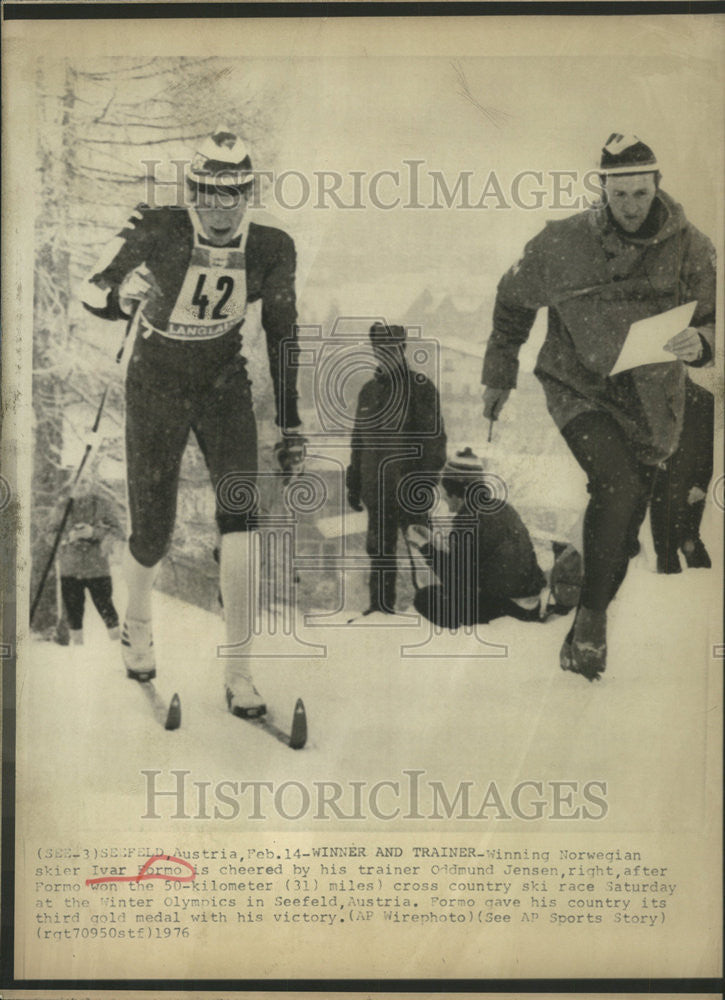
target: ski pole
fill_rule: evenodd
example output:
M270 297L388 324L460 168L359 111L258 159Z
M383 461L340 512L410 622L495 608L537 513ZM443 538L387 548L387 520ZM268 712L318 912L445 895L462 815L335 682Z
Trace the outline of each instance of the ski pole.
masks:
M109 387L107 384L103 392L94 423L91 429L89 438L86 443L85 450L72 483L70 494L65 506L59 527L58 527L48 559L43 571L30 611L30 621L31 625L49 573L55 559L62 535L71 512L79 482L95 443L95 436L98 430Z
M73 480L69 497L64 509L60 524L56 532L49 556L42 573L30 610L30 621L31 625L49 574L54 562L60 543L61 538L71 512L79 483L89 457L95 446L98 431L110 385L110 381L104 388L96 416L86 443L84 452ZM138 312L137 307L127 322L121 347L116 356L117 364L121 361L129 335L135 323Z
M125 350L131 331L137 327L140 320L140 300L137 300L136 305L131 314L126 325L122 342L115 359L116 363L120 364L124 354Z

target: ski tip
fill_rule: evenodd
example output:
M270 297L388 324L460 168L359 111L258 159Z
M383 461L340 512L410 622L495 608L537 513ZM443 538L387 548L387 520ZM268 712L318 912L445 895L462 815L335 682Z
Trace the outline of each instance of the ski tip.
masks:
M305 746L307 739L307 720L305 707L301 698L298 698L295 705L289 743L290 748L296 750L301 749Z
M171 699L165 724L165 730L175 730L179 728L181 724L181 705L178 693L174 693Z

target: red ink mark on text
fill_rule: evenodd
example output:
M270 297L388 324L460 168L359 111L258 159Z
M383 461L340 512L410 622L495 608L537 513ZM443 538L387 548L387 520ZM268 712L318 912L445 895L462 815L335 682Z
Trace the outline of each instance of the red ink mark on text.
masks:
M193 882L196 876L196 871L193 866L183 859L174 856L162 855L157 855L150 858L142 867L136 876L106 876L86 879L85 885L92 885L113 882L139 882L147 880L169 880L179 882ZM188 870L190 874L185 876L164 874L151 872L148 870L158 861L168 861L180 865Z

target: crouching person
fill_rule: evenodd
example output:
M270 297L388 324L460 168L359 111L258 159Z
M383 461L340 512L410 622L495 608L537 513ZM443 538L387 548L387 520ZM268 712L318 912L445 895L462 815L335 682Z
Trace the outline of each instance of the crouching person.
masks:
M442 545L435 544L429 529L419 525L410 527L408 536L438 577L439 583L418 590L414 600L416 610L435 625L451 629L481 623L506 615L526 621L540 621L540 595L546 584L546 579L538 563L530 535L521 518L512 505L496 496L492 482L487 480L481 460L467 447L447 461L442 471L440 480L444 499L453 515L450 532Z

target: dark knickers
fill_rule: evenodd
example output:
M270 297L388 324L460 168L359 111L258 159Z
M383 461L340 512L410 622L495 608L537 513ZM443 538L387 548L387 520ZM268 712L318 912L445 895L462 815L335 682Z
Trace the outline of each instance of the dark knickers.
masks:
M126 445L131 536L129 542L131 553L143 566L153 566L168 552L174 527L181 461L192 430L203 453L215 494L217 523L221 534L248 530L254 526L256 515L257 434L250 385L243 358L231 351L233 343L192 344L165 340L155 333L148 341L137 341L126 381Z

